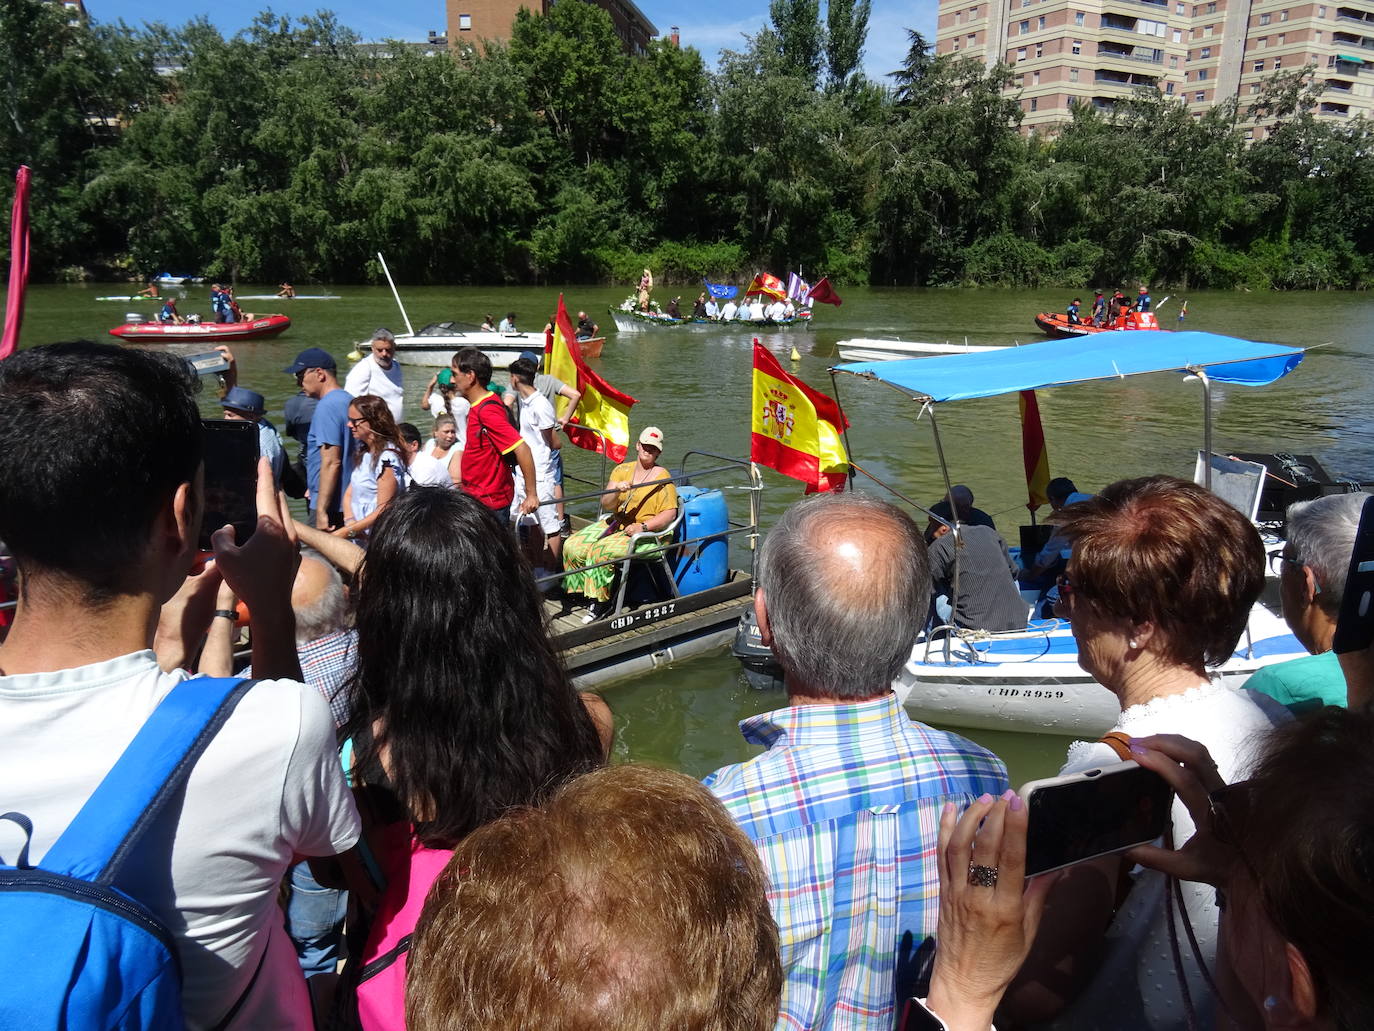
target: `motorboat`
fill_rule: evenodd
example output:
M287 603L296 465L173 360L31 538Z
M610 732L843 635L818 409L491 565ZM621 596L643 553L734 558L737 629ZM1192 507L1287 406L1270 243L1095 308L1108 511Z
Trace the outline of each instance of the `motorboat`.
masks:
M156 321L131 321L108 330L109 334L127 341L136 341L144 343L164 343L245 340L272 337L281 334L291 326L291 319L286 315L272 314L232 323L167 323Z
M971 345L966 341L962 344L947 342L943 343L907 341L892 339L864 338L852 338L838 341L836 346L840 357L848 362L871 361L886 361L917 357L953 354L990 352L1005 349L1005 345Z
M1048 336L1059 338L1079 337L1121 331L1159 331L1160 327L1154 312L1131 312L1121 315L1113 322L1098 327L1091 320L1071 322L1065 313L1038 312L1034 320L1037 327Z
M922 418L930 419L946 483L951 481L939 440L937 409L945 403L1149 374L1172 374L1195 378L1203 386L1204 436L1196 478L1254 518L1264 480L1263 466L1212 454L1210 383L1262 386L1283 377L1303 360L1303 349L1197 332L1140 331L1128 349L1111 336L1045 342L1022 348L904 360L877 360L841 365L832 370L890 386L914 401ZM1025 629L999 633L948 626L935 628L918 642L893 687L910 714L923 721L951 727L1094 737L1111 728L1119 715L1117 700L1078 665L1076 644L1067 621L1030 620ZM1237 688L1257 669L1308 654L1280 617L1261 600L1252 608L1246 629L1232 657L1216 671L1223 682ZM777 676L776 664L742 621L735 650L755 683ZM1236 465L1259 469L1242 477Z
M503 369L526 351L543 354L547 342L543 332L502 333L459 322L446 321L429 324L414 333L399 334L395 337L397 358L402 364L432 367L448 367L455 352L463 347L474 347L483 350L495 368ZM605 337L595 337L578 341L579 351L586 358L600 357ZM364 352L371 341L361 341L358 346Z

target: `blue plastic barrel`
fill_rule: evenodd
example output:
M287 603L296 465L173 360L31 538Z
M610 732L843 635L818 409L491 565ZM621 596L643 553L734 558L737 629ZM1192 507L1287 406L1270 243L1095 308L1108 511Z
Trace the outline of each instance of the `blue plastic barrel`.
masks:
M688 541L704 537L712 539L684 545L674 573L681 594L689 594L725 584L728 573L728 539L724 534L729 529L727 505L723 493L717 489L704 489L693 486L680 486L678 490L679 502L684 508L684 517L680 527L680 539Z

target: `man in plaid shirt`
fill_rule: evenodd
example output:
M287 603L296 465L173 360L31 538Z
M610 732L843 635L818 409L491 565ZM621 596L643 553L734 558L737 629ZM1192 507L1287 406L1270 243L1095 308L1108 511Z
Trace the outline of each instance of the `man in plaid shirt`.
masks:
M897 999L925 994L938 912L937 844L940 813L946 801L963 808L984 793L997 795L1009 788L1005 767L994 755L964 739L914 722L906 716L890 685L907 660L928 611L930 584L924 540L912 520L895 507L862 494L819 494L793 505L769 534L761 551L755 607L760 630L784 670L789 705L742 721L744 738L767 749L760 757L716 771L705 782L755 842L770 879L769 896L778 929L786 978L777 1028L892 1029Z

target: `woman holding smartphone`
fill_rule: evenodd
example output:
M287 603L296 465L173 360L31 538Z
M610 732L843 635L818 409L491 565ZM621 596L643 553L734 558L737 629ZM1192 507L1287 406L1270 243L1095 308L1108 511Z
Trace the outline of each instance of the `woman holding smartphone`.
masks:
M334 531L335 535L357 541L365 538L375 520L396 495L405 489L408 478L408 451L386 402L376 395L363 395L354 399L349 406L347 424L357 446L353 450L353 467L343 501L344 526Z
M1093 498L1065 510L1060 529L1074 548L1061 584L1057 614L1071 621L1080 665L1117 698L1122 712L1113 730L1124 738L1174 732L1205 743L1225 779L1244 778L1252 758L1253 743L1286 716L1208 674L1232 655L1263 585L1264 553L1258 533L1239 511L1206 489L1177 478L1158 476L1117 482ZM1215 956L1218 913L1212 888L1185 882L1175 898L1168 879L1152 871L1133 871L1115 856L1073 867L1057 883L1036 945L1009 998L1014 1022L1059 1018L1058 1027L1188 1028L1190 1008L1206 1027L1215 1003L1198 958L1210 969ZM1069 748L1064 775L1120 762L1120 753L1103 742L1076 742ZM1173 840L1185 841L1195 829L1185 804L1176 801L1171 811ZM1188 941L1184 916L1197 938L1197 956Z

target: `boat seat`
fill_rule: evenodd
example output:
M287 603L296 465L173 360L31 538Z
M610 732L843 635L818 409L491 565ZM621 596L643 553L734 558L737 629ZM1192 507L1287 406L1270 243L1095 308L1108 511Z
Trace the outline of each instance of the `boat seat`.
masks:
M679 505L675 519L661 530L656 532L642 532L633 536L630 540L628 553L617 567L614 605L610 616L618 615L625 610L627 594L636 565L646 567L652 576L658 598L679 596L676 577L670 560L676 549L670 548L645 554L636 554L635 549L641 541L648 540L658 545L671 545L677 540L679 528L685 517L685 506Z

